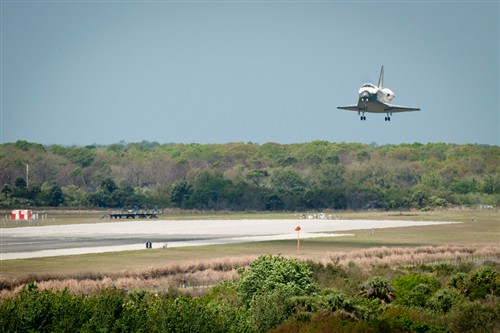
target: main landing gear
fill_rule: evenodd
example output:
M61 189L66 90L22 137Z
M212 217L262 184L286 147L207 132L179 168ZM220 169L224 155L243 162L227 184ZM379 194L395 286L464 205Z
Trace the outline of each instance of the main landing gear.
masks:
M390 116L393 114L389 112L387 112L387 116L385 117L385 121L390 121L391 120Z
M366 121L366 116L361 116L360 119L362 121Z
M366 121L366 116L364 115L364 111L363 113L359 112L358 111L358 115L361 115L360 118L361 121Z

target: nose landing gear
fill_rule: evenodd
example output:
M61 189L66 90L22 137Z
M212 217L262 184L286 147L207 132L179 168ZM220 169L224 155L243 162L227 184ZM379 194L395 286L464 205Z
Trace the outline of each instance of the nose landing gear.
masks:
M358 116L360 116L360 120L363 121L363 120L366 121L366 116L365 116L363 111L362 113L359 109L358 111Z

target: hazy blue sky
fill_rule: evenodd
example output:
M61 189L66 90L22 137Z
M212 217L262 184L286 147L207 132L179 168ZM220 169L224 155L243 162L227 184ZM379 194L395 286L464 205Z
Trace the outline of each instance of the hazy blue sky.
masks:
M264 142L297 143L318 140L387 144L422 142L500 144L499 70L499 5L498 1L472 2L382 1L378 2L294 1L15 1L1 0L1 142L12 142L20 139L46 144L79 145L147 141L186 143ZM422 112L394 114L390 123L384 121L385 115L368 114L363 123L355 112L337 110L336 106L356 103L358 88L365 82L377 82L381 65L385 65L385 85L396 93L394 104L422 107Z

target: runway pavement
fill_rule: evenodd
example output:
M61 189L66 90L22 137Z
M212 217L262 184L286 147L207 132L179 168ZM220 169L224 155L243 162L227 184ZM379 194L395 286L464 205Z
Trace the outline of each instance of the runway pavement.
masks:
M159 220L153 220L83 224L51 226L38 226L7 228L0 228L0 260L6 260L92 253L146 249L146 242L151 242L152 248L192 246L262 241L285 239L293 239L297 237L296 226L301 226L300 238L344 236L352 235L352 230L368 230L381 228L417 226L440 224L451 222L426 222L375 220L321 220L317 219L309 220L290 219L278 220L260 220L185 220L181 221Z

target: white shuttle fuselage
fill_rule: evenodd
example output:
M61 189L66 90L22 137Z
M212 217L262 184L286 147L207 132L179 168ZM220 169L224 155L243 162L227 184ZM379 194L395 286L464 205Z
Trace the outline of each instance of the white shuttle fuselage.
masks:
M361 86L359 90L359 97L357 105L342 106L336 107L339 109L353 111L357 111L361 118L361 120L366 120L365 113L386 113L385 121L390 121L392 113L402 112L419 111L419 108L400 106L391 104L391 101L394 99L395 95L391 89L383 87L384 71L384 67L382 66L380 74L378 87L371 83L366 83Z

